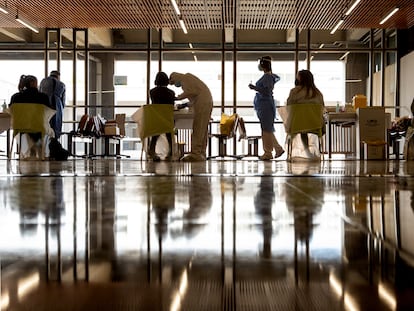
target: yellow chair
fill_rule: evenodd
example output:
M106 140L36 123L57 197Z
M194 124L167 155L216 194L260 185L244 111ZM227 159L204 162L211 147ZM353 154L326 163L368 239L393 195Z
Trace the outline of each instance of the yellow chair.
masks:
M167 133L171 133L173 138L174 132L174 109L173 105L161 104L151 104L149 105L145 105L140 108L132 115L132 119L138 124L137 129L137 134L141 141L143 145L141 156L143 152L147 147L146 138Z
M214 137L218 139L218 155L207 157L210 159L214 159L219 157L223 158L228 157L237 158L235 159L240 159L244 156L234 155L227 155L227 141L235 137L236 137L237 131L239 124L239 115L235 113L229 116L225 114L222 114L220 125L220 133L214 134L210 134L209 137Z
M325 133L325 122L323 116L324 106L318 103L299 103L286 106L286 118L284 124L287 135L286 139L288 152L287 153L287 159L292 161L292 146L293 138L298 134L314 134L318 136L319 152L322 156L322 138Z
M56 111L42 104L26 103L14 103L9 108L11 116L11 127L13 131L13 135L10 151L10 155L12 154L14 139L19 134L20 141L19 146L21 146L21 134L40 133L42 142L40 155L42 160L45 159L46 145L46 136L54 137L54 133L49 124L50 120L56 112ZM21 157L21 152L19 152L19 160Z

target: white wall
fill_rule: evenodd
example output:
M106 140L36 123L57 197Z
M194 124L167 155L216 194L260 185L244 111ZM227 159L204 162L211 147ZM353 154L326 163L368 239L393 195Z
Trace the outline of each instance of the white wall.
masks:
M407 108L402 108L400 115L402 116L407 115L411 116L411 112L410 107L412 102L414 98L414 51L409 54L404 56L401 60L400 65L401 70L400 71L400 105Z

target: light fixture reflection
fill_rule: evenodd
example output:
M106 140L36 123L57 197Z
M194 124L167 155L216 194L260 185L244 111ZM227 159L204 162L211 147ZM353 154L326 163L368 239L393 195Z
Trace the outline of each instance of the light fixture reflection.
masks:
M3 293L0 298L0 310L7 309L9 305L9 294L6 292L7 293Z
M350 294L343 290L342 284L338 279L336 275L331 271L329 275L329 283L334 292L336 293L338 297L342 297L343 294L344 303L346 307L346 310L353 311L360 311L360 310L354 299L351 294Z
M351 53L349 51L345 53L339 58L339 60L343 60Z
M20 299L21 299L31 291L37 287L39 283L40 279L39 273L37 272L36 272L31 275L23 279L18 282L17 294L19 298Z
M397 306L396 297L395 299L395 294L390 291L386 286L386 285L380 282L378 285L378 293L380 298L389 306L391 310L396 310Z
M180 310L181 304L181 302L187 291L188 285L188 274L187 269L185 269L182 274L180 279L179 288L176 292L173 299L170 309L170 311L176 311Z

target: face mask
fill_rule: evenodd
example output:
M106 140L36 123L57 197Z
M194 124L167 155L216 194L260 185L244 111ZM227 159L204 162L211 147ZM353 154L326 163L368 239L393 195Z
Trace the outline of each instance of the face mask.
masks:
M263 71L263 66L262 68L261 64L258 64L258 69L259 71Z
M174 83L175 87L181 87L181 82L177 81L176 83L175 81L175 85Z

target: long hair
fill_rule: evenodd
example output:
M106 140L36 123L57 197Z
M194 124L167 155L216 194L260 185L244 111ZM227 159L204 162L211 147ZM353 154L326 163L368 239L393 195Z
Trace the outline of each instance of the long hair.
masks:
M19 80L18 87L19 92L23 91L25 87L25 83L26 75L21 75Z
M314 78L312 73L308 70L300 70L298 73L299 82L299 86L303 87L301 88L306 88L306 98L312 98L322 94L318 88L316 86L314 82Z

